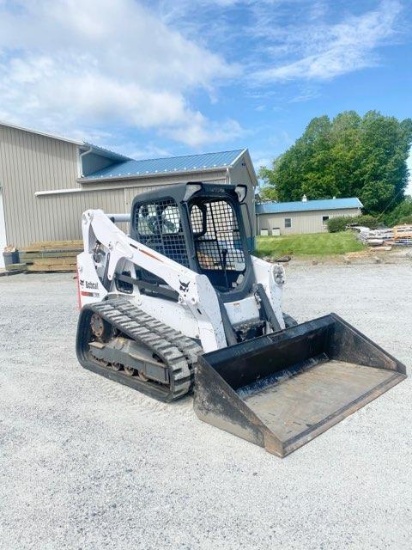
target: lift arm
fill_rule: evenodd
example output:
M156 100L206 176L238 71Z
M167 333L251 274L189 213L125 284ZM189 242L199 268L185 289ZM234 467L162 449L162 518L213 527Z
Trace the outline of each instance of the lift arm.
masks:
M180 302L189 309L198 322L200 340L205 350L218 349L227 345L218 301L216 293L208 278L204 275L198 274L165 256L125 235L107 216L102 210L87 210L82 217L82 228L85 254L92 257L96 244L101 243L108 252L106 261L105 272L108 281L113 282L119 261L124 260L146 270L162 279L174 290L178 293Z

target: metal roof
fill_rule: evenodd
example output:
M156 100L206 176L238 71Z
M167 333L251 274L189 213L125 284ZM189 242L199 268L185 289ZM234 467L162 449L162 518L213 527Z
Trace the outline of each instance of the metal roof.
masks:
M45 137L58 140L63 141L77 145L83 145L84 142L65 137L36 130L25 127L20 126L9 122L0 121L0 126L3 126L30 133L39 135Z
M125 161L132 160L131 158L127 156L113 151L87 142L84 142L83 146L80 147L80 150L84 153L90 152L95 154L112 160L121 162Z
M139 176L155 175L186 172L192 172L215 169L223 169L227 167L233 166L236 161L247 149L240 149L229 151L190 155L144 160L130 160L116 164L93 173L82 179L82 181Z
M319 211L343 209L363 208L363 206L358 198L352 197L354 198L342 198L288 202L280 202L278 203L272 202L256 204L256 214L273 214L298 212Z

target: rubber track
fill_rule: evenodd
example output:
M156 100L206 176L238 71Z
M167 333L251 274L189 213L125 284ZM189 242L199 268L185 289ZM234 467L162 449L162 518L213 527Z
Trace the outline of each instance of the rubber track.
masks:
M199 354L203 352L201 347L183 334L162 323L135 306L129 299L116 298L103 302L89 305L88 309L93 311L121 332L138 343L147 347L163 361L168 366L170 382L168 400L173 400L181 397L191 391L193 384L194 374L193 370Z

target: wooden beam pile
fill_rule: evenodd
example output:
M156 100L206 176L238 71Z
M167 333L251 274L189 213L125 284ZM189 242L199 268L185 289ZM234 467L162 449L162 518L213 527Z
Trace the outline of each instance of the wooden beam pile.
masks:
M19 250L19 263L6 266L6 269L11 271L15 270L33 272L71 272L76 271L76 256L83 251L83 245L82 241L76 240L68 241L50 241L33 243Z

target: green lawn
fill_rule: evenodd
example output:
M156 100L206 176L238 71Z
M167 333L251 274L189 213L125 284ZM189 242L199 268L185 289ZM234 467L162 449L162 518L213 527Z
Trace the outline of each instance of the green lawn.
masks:
M338 255L358 251L366 249L356 238L354 234L350 232L341 232L339 233L327 233L296 235L292 235L276 237L257 237L257 255L261 257L264 256L280 256L285 255L308 256L317 256Z

